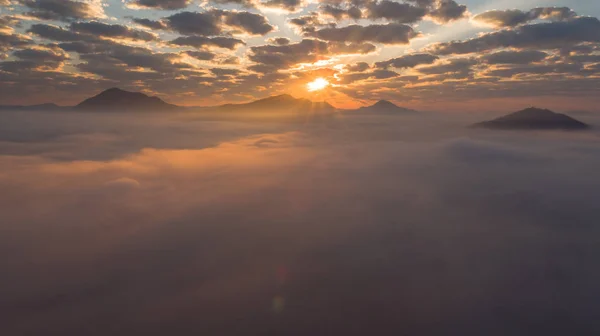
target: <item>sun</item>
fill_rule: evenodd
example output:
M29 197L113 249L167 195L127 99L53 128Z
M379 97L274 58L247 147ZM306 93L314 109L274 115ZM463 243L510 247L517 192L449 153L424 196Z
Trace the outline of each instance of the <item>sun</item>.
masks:
M326 79L319 77L314 80L314 81L307 83L307 88L309 92L317 91L322 90L329 86L330 84Z

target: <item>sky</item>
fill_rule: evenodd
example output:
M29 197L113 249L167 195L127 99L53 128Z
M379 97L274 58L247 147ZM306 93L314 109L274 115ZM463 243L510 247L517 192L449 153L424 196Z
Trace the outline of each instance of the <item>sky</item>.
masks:
M562 110L594 110L600 102L597 94L600 75L600 3L586 0L564 1L542 0L521 1L443 0L306 0L32 0L0 0L0 104L34 104L52 102L64 105L72 105L107 88L114 87L156 95L171 103L189 106L244 102L284 93L316 100L325 100L340 108L357 107L383 98L414 109L455 111L506 110L534 105ZM318 78L324 78L329 84L322 90L309 91L306 84Z

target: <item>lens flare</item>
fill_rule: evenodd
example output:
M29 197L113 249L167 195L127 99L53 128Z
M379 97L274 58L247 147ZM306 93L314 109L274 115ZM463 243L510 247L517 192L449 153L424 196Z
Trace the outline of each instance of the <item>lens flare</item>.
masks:
M311 92L315 91L322 90L329 86L331 84L325 79L321 77L317 78L313 81L308 83L307 86L308 91Z

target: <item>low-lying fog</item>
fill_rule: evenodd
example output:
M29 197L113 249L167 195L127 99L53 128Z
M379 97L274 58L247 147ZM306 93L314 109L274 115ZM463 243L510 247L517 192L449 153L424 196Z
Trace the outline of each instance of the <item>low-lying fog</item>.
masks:
M293 123L204 119L201 114L158 114L1 112L0 117L0 323L3 335L218 335L328 335L598 335L600 331L600 133L595 130L584 132L498 132L469 129L465 126L490 116L429 114L418 117L339 116L326 121ZM600 126L597 119L587 115L582 120Z

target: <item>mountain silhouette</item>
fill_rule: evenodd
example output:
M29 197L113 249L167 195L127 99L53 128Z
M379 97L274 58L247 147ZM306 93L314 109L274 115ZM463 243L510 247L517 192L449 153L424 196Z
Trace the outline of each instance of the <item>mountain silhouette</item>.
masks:
M81 110L100 110L109 111L113 110L118 111L170 111L178 108L178 106L167 103L157 97L149 96L139 92L131 92L119 89L120 88L112 88L107 90L106 90L95 96L85 100L76 106L75 108Z
M376 103L372 105L349 111L348 112L356 113L375 114L403 115L415 114L417 111L398 106L393 103L386 100L381 100Z
M496 119L475 124L474 127L493 129L518 130L579 130L588 128L590 126L564 114L556 113L546 109L541 109L532 107Z
M246 111L263 112L275 112L281 114L301 112L311 113L322 113L333 112L337 109L326 102L315 102L305 99L299 99L287 94L283 94L260 99L252 102L241 104L227 104L216 107L223 112L231 111L232 112Z

